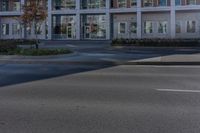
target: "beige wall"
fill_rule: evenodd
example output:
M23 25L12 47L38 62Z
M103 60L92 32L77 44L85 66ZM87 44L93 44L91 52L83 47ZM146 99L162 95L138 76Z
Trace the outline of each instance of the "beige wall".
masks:
M179 38L200 38L200 13L198 12L177 12L176 15L176 21L180 21L181 25L181 33L176 33L176 37ZM187 33L187 21L190 20L196 21L196 32L194 33Z
M16 18L12 17L1 17L1 22L0 24L9 24L9 35L2 35L1 33L1 38L6 39L18 39L22 37L23 35L23 33L19 35L13 35L12 30L12 25L15 24L19 23ZM37 38L41 39L45 39L45 24L42 24L42 34L37 36L39 37ZM32 27L31 34L32 35L28 35L27 38L30 39L34 39L35 37L34 31L34 27Z
M130 31L129 26L131 22L137 22L137 18L136 14L117 14L113 15L113 22L114 20L113 25L113 31L114 29L113 34L114 38L136 38L136 34L130 33ZM127 26L126 27L126 33L124 34L118 34L118 26L120 22L125 22Z
M146 13L142 14L142 37L145 38L170 38L170 13L168 12L165 12L161 13ZM158 22L160 21L166 21L168 22L167 33L168 34L158 33ZM145 34L144 31L144 22L147 21L153 21L153 33L149 34Z

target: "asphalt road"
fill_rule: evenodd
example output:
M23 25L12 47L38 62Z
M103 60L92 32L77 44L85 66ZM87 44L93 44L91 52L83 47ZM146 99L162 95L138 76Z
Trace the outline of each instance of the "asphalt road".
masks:
M80 64L76 65L70 64L29 64L0 64L0 87L5 86L16 84L18 84L28 82L45 79L53 78L58 77L64 75L68 75L76 73L94 70L102 68L108 67L108 65L101 64L103 65L97 64L98 65L92 64Z
M200 133L200 66L150 66L117 66L99 70L91 71L69 75L61 75L54 78L14 85L1 87L0 90L0 133Z

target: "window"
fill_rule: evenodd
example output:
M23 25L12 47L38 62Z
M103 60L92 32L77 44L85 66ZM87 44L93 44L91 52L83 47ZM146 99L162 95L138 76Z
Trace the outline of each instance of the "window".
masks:
M159 1L159 6L167 6L167 0L159 0L158 3Z
M137 22L131 22L130 25L130 32L135 34L136 32L137 34Z
M147 21L145 22L144 23L144 33L146 34L153 33L153 22L151 21Z
M106 0L81 0L82 9L94 9L97 8L95 9L101 8L105 8L106 4Z
M143 0L143 6L146 7L152 7L153 5L153 0Z
M187 21L187 32L190 33L195 33L196 22L194 21Z
M177 6L181 5L181 0L175 0L175 5Z
M196 0L187 0L187 5L196 5Z
M13 3L13 11L20 11L20 2L17 0L15 0Z
M1 5L2 11L9 11L9 1L5 0L2 0L2 7Z
M53 2L53 9L56 10L62 10L71 9L75 9L76 5L76 1L74 0L53 0L52 4Z
M119 23L118 29L118 33L121 34L125 34L126 32L126 23L124 21L123 23Z
M9 24L2 24L2 35L9 35Z
M54 15L52 21L52 27L53 31L52 29L53 38L56 39L71 39L76 38L76 16L74 15Z
M161 33L166 34L167 32L167 21L161 21L163 22L158 22L158 33Z
M126 0L118 0L118 6L119 8L123 8L128 7L126 5L126 3L127 5Z
M31 28L32 27L28 26L26 28L26 33L27 35L31 35Z
M35 34L42 34L41 25L40 24L36 24L35 27Z
M12 34L15 35L19 35L20 33L20 28L21 30L20 24L13 24L12 27Z
M136 7L137 5L137 0L131 0L131 7Z
M182 22L178 21L176 23L176 33L181 33L181 23Z

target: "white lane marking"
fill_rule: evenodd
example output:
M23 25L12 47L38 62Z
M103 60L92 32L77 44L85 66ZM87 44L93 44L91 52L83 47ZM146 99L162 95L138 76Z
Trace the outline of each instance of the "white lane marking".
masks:
M131 65L127 65L125 66L137 67L141 67L139 68L144 67L158 68L200 68L200 66L184 65L180 65L179 67L179 65L175 66L177 65L172 66L174 65L170 66L168 66L162 65L164 66L160 65L139 65L135 66Z
M155 89L158 91L171 92L182 92L195 93L200 93L200 90L188 90L174 89Z

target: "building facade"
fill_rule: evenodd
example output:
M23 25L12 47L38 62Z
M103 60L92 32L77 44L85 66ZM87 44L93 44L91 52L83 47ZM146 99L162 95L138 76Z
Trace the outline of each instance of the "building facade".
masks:
M41 25L23 28L17 18L22 14L21 8L25 1L26 0L0 0L0 39L5 39L34 38L36 33L40 39L59 40L108 40L116 38L200 38L200 0L47 0L46 3L48 16L45 22Z

